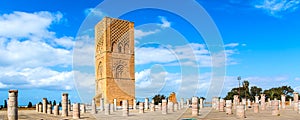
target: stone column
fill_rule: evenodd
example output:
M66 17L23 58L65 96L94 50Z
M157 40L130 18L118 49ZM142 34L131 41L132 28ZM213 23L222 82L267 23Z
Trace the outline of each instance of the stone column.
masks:
M213 97L212 100L212 107L213 109L218 110L219 105L218 104L218 97Z
M114 101L114 105L113 103L114 109L113 111L116 111L117 109L117 99L115 97Z
M38 106L39 109L39 113L42 113L43 109L42 108L42 104L38 104L39 108Z
M299 93L295 92L293 94L294 101L293 99L294 103L298 103L298 94Z
M110 104L108 103L106 104L105 105L105 115L110 115Z
M8 93L8 101L7 106L8 104L7 108L7 112L8 120L18 120L18 90L9 90Z
M68 113L71 113L71 103L68 103Z
M45 113L46 115L47 111L47 98L43 98L43 104L42 102L43 106L43 113Z
M80 109L81 113L86 113L86 108L85 104L80 104Z
M104 98L100 98L100 111L104 111Z
M272 115L278 115L279 113L279 101L277 100L273 100L272 103Z
M251 102L249 98L247 101L247 105L249 109L251 106Z
M144 103L143 102L139 102L139 113L142 113L143 115L144 111Z
M204 99L200 98L200 109L202 109L204 105L203 104L203 100Z
M198 98L196 97L192 97L192 116L198 116L199 112L198 107L199 109L198 104Z
M286 98L284 94L282 94L281 97L281 108L284 109L285 109L285 100Z
M253 106L254 113L258 113L259 111L259 103L254 103Z
M167 114L168 113L167 108L167 101L164 99L162 99L162 114Z
M289 105L292 106L292 100L293 99L289 98Z
M129 116L129 107L128 100L123 100L122 102L123 114L121 115L125 116Z
M180 108L181 110L184 106L184 98L181 98L180 101Z
M54 113L52 113L56 116L59 115L59 105L55 105L54 108Z
M233 109L236 109L236 107L239 103L239 96L238 95L234 95L233 105Z
M150 104L150 111L155 111L155 107L154 100L152 100Z
M236 110L236 116L239 118L243 118L241 119L245 118L245 105L237 105Z
M92 108L91 113L94 114L98 113L97 112L95 102L94 98L92 101L92 106L91 104Z
M219 110L220 108L220 101L218 97L215 101L216 103L216 110Z
M73 106L73 119L80 119L80 104L78 103L74 103Z
M148 110L149 106L149 99L147 98L145 98L145 108L143 109Z
M133 104L133 109L136 110L136 99L134 99Z
M224 107L225 103L224 99L220 99L219 106L219 112L224 112Z
M298 111L298 104L300 103L295 103L294 101L293 105L294 103L294 111Z
M158 103L158 110L160 110L161 112L162 108L162 103Z
M255 96L255 103L259 103L259 96Z
M300 100L298 103L298 114L300 114Z
M52 104L47 104L47 114L52 114Z
M226 111L225 109L226 113L227 114L232 114L232 101L230 100L226 100Z
M190 102L190 100L188 99L186 99L187 108L189 108Z
M168 111L173 112L174 112L174 103L169 101L168 104Z
M261 104L261 110L265 110L266 108L265 95L266 94L261 94L261 100L260 98Z
M178 104L176 102L174 105L174 111L178 111Z
M68 116L68 93L63 93L62 96L62 103L61 101L62 105L62 116L64 117Z
M36 112L39 112L39 107L37 103L36 106Z

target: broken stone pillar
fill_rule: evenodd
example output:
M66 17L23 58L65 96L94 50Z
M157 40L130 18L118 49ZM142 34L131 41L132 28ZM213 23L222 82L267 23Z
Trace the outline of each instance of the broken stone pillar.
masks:
M128 100L123 100L122 102L123 114L121 115L125 116L129 116L129 107Z
M215 102L216 102L216 110L219 110L220 108L220 101L218 97Z
M286 98L284 94L282 94L281 97L281 108L284 109L285 109L285 100Z
M251 102L249 98L247 101L247 107L250 108L251 106Z
M261 104L261 110L265 110L266 108L265 95L266 94L261 94L261 100L260 98Z
M289 105L292 106L292 100L293 99L289 98Z
M136 110L136 99L134 99L133 104L133 109Z
M7 106L8 104L7 108L7 112L8 120L18 120L18 90L9 90L8 93L8 101Z
M62 116L64 117L68 116L68 93L63 93L62 96L62 103L61 101L62 105Z
M259 96L255 96L255 103L259 103Z
M298 93L296 92L293 93L294 103L298 103Z
M144 111L144 103L143 102L139 102L139 113L142 113L143 115Z
M80 104L80 109L81 113L86 113L86 108L85 104Z
M39 107L37 103L36 106L36 112L39 112Z
M143 109L148 110L149 108L149 99L147 98L145 98L145 108Z
M80 104L78 103L74 103L73 106L73 119L80 119Z
M233 105L233 109L236 109L236 107L239 103L239 96L238 95L234 95Z
M184 106L184 98L181 98L180 101L180 108L181 110Z
M296 102L293 103L294 105L293 109L294 107L294 111L298 111L298 104L300 103L295 103Z
M43 109L42 108L42 104L38 104L39 108L38 106L39 109L39 113L42 113Z
M167 114L168 113L167 108L167 100L163 99L162 102L162 114Z
M253 106L254 113L258 113L259 111L259 104L258 103L254 103Z
M150 111L155 111L155 107L154 100L152 100L150 104Z
M117 99L114 99L114 102L113 107L114 107L113 111L116 111L117 109Z
M47 98L43 98L43 104L42 102L43 106L43 113L45 113L46 115L47 111Z
M245 105L237 105L236 110L236 117L239 118L243 118L241 119L245 118Z
M52 104L47 104L47 114L52 114Z
M298 103L298 114L300 114L300 100Z
M105 115L110 115L110 104L108 103L106 104L105 105Z
M200 109L202 109L204 105L203 102L203 98L200 98Z
M158 103L158 110L160 110L161 112L162 108L162 103Z
M187 108L189 108L190 102L190 100L188 99L186 99Z
M194 96L193 98L192 96L192 116L198 116L199 112L198 108L199 110L199 108L198 104L199 106L198 102L198 98Z
M59 105L55 105L54 108L53 112L55 113L52 113L56 116L59 115Z
M226 100L226 111L225 109L226 113L227 114L232 114L232 101L230 100Z
M100 98L100 111L104 111L104 98Z
M174 111L178 111L179 110L178 103L175 103L174 106Z
M68 113L71 113L71 103L68 103Z
M274 100L270 103L272 103L272 115L278 115L279 113L279 101L278 100Z
M219 106L219 112L224 112L224 107L225 103L224 99L220 99Z
M213 97L212 100L212 107L213 109L217 109L217 100L218 98L217 97Z
M168 105L168 111L170 112L174 112L174 106L173 102L170 102L169 100Z
M92 108L91 112L92 114L96 114L97 113L95 101L93 98L92 102L92 106L91 104L92 107L91 110Z

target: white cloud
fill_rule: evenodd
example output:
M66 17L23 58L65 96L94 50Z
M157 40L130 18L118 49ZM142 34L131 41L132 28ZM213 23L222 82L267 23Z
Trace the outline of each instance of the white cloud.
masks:
M300 78L298 77L296 77L295 80L298 81L300 80Z
M171 22L170 22L165 18L167 17L159 16L160 20L161 20L162 24L160 24L161 28L167 28L171 27Z
M32 36L45 37L51 36L54 32L48 31L48 28L50 28L50 24L58 22L62 19L62 14L58 12L59 13L51 13L46 11L42 11L42 12L29 13L23 12L14 12L10 14L4 14L0 16L0 27L1 25L0 32L0 36L9 37L28 37Z
M151 31L146 31L135 29L134 36L135 34L135 39L140 39L146 36L154 34L160 31L161 30L156 29Z
M64 48L70 49L74 46L74 42L73 39L75 38L71 37L67 37L65 36L61 38L54 39L54 42L59 46L66 47Z
M298 0L263 0L263 2L261 2L255 5L254 7L257 8L265 10L269 15L279 17L277 16L281 16L282 13L289 12L293 12L299 8L300 1Z
M237 64L231 56L235 54L238 54L238 51L233 48L237 46L238 45L228 44L224 46L230 46L223 52L225 53L214 53L216 54L211 55L207 48L206 48L205 44L191 43L190 44L179 46L169 46L168 48L164 47L142 47L136 48L135 53L136 51L136 57L135 62L137 65L153 63L159 63L172 66L185 65L198 67L198 65L202 67L220 66L225 64L224 63L227 65ZM215 59L212 62L212 55ZM224 60L226 57L226 63Z
M96 8L88 8L84 10L84 13L86 16L91 15L99 17L102 17L106 15L100 10Z

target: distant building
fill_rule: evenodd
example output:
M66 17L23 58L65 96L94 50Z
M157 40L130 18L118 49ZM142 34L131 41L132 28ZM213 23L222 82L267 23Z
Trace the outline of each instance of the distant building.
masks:
M131 106L135 97L135 86L134 49L134 23L127 21L113 18L105 17L95 26L95 73L96 77L95 84L95 92L96 94L94 98L97 106L99 106L100 102L100 98L104 98L104 102L112 104L115 98L117 99L117 106L121 105L123 100L127 100Z

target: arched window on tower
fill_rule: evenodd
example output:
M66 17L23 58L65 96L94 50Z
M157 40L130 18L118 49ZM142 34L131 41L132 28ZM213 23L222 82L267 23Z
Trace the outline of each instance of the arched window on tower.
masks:
M124 69L123 65L118 65L120 66L117 66L115 75L117 75L114 77L118 78L122 78L123 76L123 69Z
M117 44L118 43L114 42L112 44L112 52L117 52L118 46L117 48Z
M123 47L122 43L119 43L118 47L118 51L119 53L123 53L122 49Z
M130 53L129 46L129 44L127 42L124 46L124 53Z

